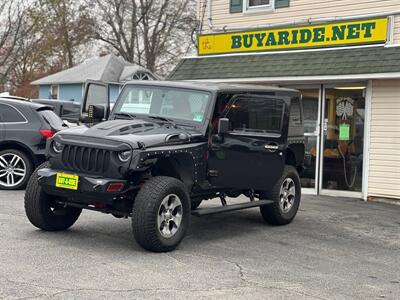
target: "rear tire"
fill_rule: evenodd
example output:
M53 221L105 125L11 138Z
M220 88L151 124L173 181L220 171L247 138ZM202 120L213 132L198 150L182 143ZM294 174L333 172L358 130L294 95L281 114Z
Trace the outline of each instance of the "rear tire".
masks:
M286 165L281 177L271 190L265 193L265 199L274 201L273 203L266 205L260 207L260 211L263 218L267 223L274 225L285 225L290 223L295 218L300 204L301 196L301 185L299 176L297 170L292 166Z
M35 226L46 231L57 231L66 230L74 224L80 216L82 209L71 207L64 207L54 201L58 198L57 197L46 194L38 183L37 173L39 169L49 167L49 163L45 162L36 169L29 180L25 194L25 212L30 222Z
M29 157L24 153L18 150L12 149L8 149L0 151L0 189L7 190L16 190L25 188L26 185L32 173L33 169L33 164Z
M141 188L134 202L132 217L132 227L134 236L136 240L144 249L155 252L165 252L174 250L179 244L185 236L189 224L190 216L190 199L185 185L180 181L171 177L160 176L149 179Z

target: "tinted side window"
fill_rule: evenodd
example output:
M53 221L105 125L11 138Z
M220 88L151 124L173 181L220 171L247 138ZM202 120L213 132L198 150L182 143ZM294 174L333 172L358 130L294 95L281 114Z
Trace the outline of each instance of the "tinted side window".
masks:
M285 104L283 100L259 97L244 97L242 98L238 98L229 108L227 115L230 121L232 131L237 132L253 132L257 133L276 132L280 132L284 108Z
M302 125L302 117L301 113L300 102L299 98L293 98L291 102L290 117L289 126L294 127Z
M5 123L16 122L26 122L26 119L22 116L20 112L19 112L13 107L8 105L0 104L0 121Z
M90 105L100 105L107 106L108 102L107 94L108 96L107 88L106 86L95 84L89 84L87 97L86 106L85 108L87 113L88 110Z
M47 124L49 124L52 128L57 129L61 129L63 126L63 122L53 111L49 110L43 110L38 112L39 114Z

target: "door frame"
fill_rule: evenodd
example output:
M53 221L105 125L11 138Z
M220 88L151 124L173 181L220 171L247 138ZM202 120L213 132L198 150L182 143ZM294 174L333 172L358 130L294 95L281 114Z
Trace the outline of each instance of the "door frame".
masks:
M318 90L318 112L317 117L316 130L312 133L304 133L304 136L316 137L316 146L315 171L315 181L314 188L306 188L302 187L302 193L308 195L319 195L319 186L320 172L319 174L320 166L320 153L321 127L321 119L322 119L321 115L322 113L321 104L323 85L321 84L303 84L287 85L283 85L284 86L296 89L302 90L310 90L314 89Z
M319 89L318 112L317 130L316 134L305 134L305 136L317 136L317 142L315 180L315 188L302 188L302 192L305 194L314 195L321 195L345 197L359 198L366 201L368 194L369 155L370 131L371 114L372 92L372 80L368 81L355 81L347 82L339 81L335 83L307 84L295 84L291 85L286 83L282 86L298 89ZM343 86L367 85L365 100L364 138L363 152L363 160L362 191L360 192L322 189L323 171L323 162L324 130L323 126L325 107L325 88L331 88L338 85Z
M333 196L357 198L365 200L367 199L368 184L368 174L369 158L368 154L369 142L370 110L370 108L372 97L372 82L371 80L367 82L363 81L351 82L343 82L323 84L321 86L321 96L320 100L321 104L320 117L321 115L320 124L320 147L318 152L320 153L319 174L318 190L320 195ZM323 181L323 158L324 144L324 126L325 102L326 89L334 87L339 85L342 86L357 86L364 85L367 87L365 93L365 105L364 128L363 160L362 169L363 174L362 177L362 188L361 192L325 189L322 187Z

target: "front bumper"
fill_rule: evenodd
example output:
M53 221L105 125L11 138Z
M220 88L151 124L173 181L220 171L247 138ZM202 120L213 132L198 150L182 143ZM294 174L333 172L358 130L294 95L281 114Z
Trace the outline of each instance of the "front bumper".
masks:
M73 190L56 187L56 181L57 173L66 173L63 171L59 171L46 168L38 170L38 181L40 185L46 193L53 195L69 198L76 202L89 204L93 202L101 202L107 204L112 204L116 196L124 193L133 188L126 180L104 178L99 176L91 176L91 175L68 172L70 174L79 176L78 185L77 190ZM107 189L110 183L123 183L123 190L116 192L108 192Z

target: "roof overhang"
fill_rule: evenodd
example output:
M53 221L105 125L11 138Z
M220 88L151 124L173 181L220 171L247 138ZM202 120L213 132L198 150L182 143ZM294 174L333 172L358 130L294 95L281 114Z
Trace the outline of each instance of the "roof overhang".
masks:
M380 45L329 49L316 49L304 51L284 51L264 53L253 53L237 55L220 55L216 56L183 58L175 69L170 75L168 79L181 80L223 82L298 82L356 80L385 79L400 78L400 47L386 47Z
M84 82L31 82L31 85L37 85L35 86L44 85L62 85L66 84L64 85L80 84L84 84Z
M400 71L395 73L377 73L369 74L343 75L339 76L335 75L315 76L305 76L271 77L260 77L238 78L227 78L209 79L189 80L192 81L210 82L243 83L264 82L268 83L293 82L317 82L330 81L328 82L337 81L348 81L380 79L400 79Z

